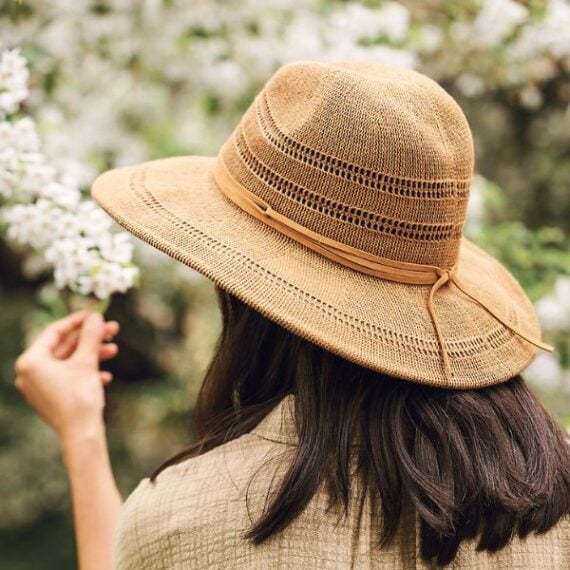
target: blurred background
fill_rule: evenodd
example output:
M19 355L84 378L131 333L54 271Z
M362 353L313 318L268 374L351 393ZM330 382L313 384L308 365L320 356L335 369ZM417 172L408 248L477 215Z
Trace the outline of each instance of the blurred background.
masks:
M0 48L20 48L30 66L30 92L24 111L35 120L43 141L43 151L57 168L72 174L86 192L95 174L110 167L176 154L214 155L262 85L281 64L298 59L338 60L365 59L416 68L438 81L458 100L470 122L476 145L476 169L465 232L509 267L535 302L547 341L557 347L554 354L542 352L524 375L547 407L570 429L570 183L569 136L570 4L565 0L433 0L389 2L322 0L193 0L33 0L0 0ZM198 274L137 241L134 257L142 272L140 287L114 297L106 315L121 322L120 355L109 367L116 374L107 399L108 436L119 485L125 495L159 463L191 440L191 411L220 327L213 286ZM25 404L13 386L13 364L30 329L66 311L65 301L53 286L52 278L35 256L0 237L0 569L74 569L75 557L67 483L55 437Z

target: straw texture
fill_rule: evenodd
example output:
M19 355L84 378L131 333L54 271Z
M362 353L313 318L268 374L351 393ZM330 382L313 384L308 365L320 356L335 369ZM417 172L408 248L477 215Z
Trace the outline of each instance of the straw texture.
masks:
M212 173L221 159L233 178L287 219L322 236L370 254L403 263L426 264L450 270L494 312L529 337L540 339L540 329L533 307L517 281L499 262L465 238L462 233L473 167L472 137L463 113L449 95L433 81L415 72L373 63L301 61L284 66L264 85L216 157L176 157L113 170L97 178L91 192L100 205L130 232L200 272L259 311L300 336L361 365L402 378L441 387L470 388L490 385L509 379L529 365L537 350L448 281L432 299L449 361L449 371L443 364L441 343L428 309L430 286L401 283L368 275L322 256L245 212L220 191Z
M361 509L359 500L353 500L346 520L337 520L336 513L326 512L327 497L322 488L312 499L300 516L282 531L256 548L241 536L260 514L268 491L277 492L297 440L294 424L294 396L290 395L280 402L253 431L205 454L164 470L153 485L146 477L128 498L121 514L114 539L115 570L239 569L260 570L284 568L330 570L347 569L426 570L436 568L420 560L419 518L405 501L400 528L393 544L379 551L375 545L379 526L379 506L368 493ZM524 541L516 538L497 554L475 552L476 542L462 542L456 560L446 568L468 570L528 570L561 569L570 567L570 520L567 516L545 535L529 535ZM360 483L355 479L355 498L360 492Z

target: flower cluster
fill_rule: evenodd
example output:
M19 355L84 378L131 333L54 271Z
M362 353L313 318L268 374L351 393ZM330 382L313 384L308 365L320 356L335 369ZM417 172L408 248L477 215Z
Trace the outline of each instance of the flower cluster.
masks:
M11 122L7 120L0 121L0 199L7 201L28 202L34 198L38 190L55 178L55 169L49 164L40 150L40 141L32 120L28 117Z
M177 150L195 146L205 153L218 149L235 117L236 107L251 96L278 66L294 59L345 60L363 59L416 67L439 81L452 83L466 97L499 90L514 92L512 100L529 109L539 109L546 93L556 92L548 84L570 66L570 42L566 41L570 18L570 4L565 0L547 0L532 4L508 0L488 0L460 3L433 0L427 9L420 3L381 2L371 3L334 0L299 0L293 3L282 0L244 0L229 10L224 0L199 1L190 11L182 0L129 3L119 0L106 0L104 10L95 10L93 3L54 0L33 5L0 30L6 42L34 49L37 65L53 78L48 99L43 100L38 118L50 128L41 129L51 151L82 161L110 155L116 164L137 162L148 157L148 144L140 135L142 128L152 141L166 141ZM25 95L25 70L14 56L0 77L9 77L11 106ZM156 34L156 21L160 22L161 34Z
M564 70L570 71L570 43L567 38L570 27L570 4L565 0L546 0L540 8L511 0L485 0L480 3L479 9L474 17L469 13L464 17L453 17L447 29L447 35L459 52L450 55L444 51L449 45L443 41L439 65L445 65L446 73L454 77L457 86L465 96L478 96L486 92L500 88L514 91L521 106L531 110L539 108L543 102L543 89Z
M26 63L17 50L5 51L0 61L0 117L6 115L16 112L21 102L27 98L28 94L28 71Z
M16 51L5 51L0 56L0 105L4 118L0 123L0 198L3 204L0 214L8 239L15 243L28 247L31 251L41 255L45 264L53 270L56 287L60 289L67 288L82 295L106 299L116 292L125 292L137 283L139 269L132 264L133 246L127 233L111 234L111 219L90 200L84 200L74 179L68 175L63 175L49 163L41 148L40 140L33 121L28 117L10 120L27 94L27 67L25 59Z
M36 3L31 10L1 29L5 41L34 50L37 66L55 78L51 94L37 93L40 104L37 116L50 153L69 156L84 163L103 157L117 165L138 162L149 157L148 137L159 143L163 141L178 151L194 146L202 152L213 152L221 145L237 115L238 107L256 91L278 66L297 59L338 60L366 59L409 66L418 64L417 57L407 44L413 29L410 10L398 2L384 2L373 10L362 3L315 0L303 0L293 3L282 0L243 0L229 10L224 0L200 1L190 11L182 0L125 3L120 0L105 1L106 10L92 10L89 3L70 4L67 0L55 0L49 3ZM156 34L156 21L160 22L161 34Z

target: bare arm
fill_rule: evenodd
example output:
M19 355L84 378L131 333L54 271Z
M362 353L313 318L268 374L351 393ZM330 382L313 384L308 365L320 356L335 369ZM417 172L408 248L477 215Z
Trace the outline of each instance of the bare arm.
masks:
M113 534L123 501L115 482L109 458L105 435L102 431L98 433L85 434L63 442L62 449L70 483L76 542L78 546L79 568L83 570L109 570L113 568L112 557Z
M28 402L58 435L69 479L80 570L111 570L113 566L113 535L123 502L112 473L103 420L104 386L112 379L109 373L99 371L99 361L109 359L116 355L118 349L115 344L106 344L103 340L113 338L118 333L118 322L105 323L100 315L89 315L81 311L59 321L46 328L16 362L16 385Z

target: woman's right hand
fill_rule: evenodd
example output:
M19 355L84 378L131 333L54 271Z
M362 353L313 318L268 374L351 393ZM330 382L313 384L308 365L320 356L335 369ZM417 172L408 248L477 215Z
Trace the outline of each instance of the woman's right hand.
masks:
M100 314L81 311L53 323L44 329L18 358L15 367L17 376L15 382L17 388L36 411L56 432L61 441L104 433L103 410L105 404L104 386L112 380L110 373L99 370L99 361L113 358L119 352L116 344L103 342L117 336L120 325L115 321L105 322Z

